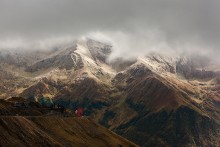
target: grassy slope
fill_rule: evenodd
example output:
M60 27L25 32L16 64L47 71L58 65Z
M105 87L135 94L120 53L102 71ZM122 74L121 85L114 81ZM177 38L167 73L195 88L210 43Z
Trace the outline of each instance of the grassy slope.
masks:
M32 117L10 116L12 117L6 116L0 116L0 128L1 132L0 139L0 146L117 146L121 145L126 146L136 146L136 145L121 137L113 133L107 129L95 123L91 120L86 118L70 118L58 117Z

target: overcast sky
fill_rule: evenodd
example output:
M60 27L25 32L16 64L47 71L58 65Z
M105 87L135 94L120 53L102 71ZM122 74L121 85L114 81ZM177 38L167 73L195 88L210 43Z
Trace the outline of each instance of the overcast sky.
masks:
M101 40L106 40L112 42L115 47L114 57L125 53L129 56L138 55L150 51L159 51L198 52L213 55L219 54L220 36L220 0L107 0L20 0L0 0L0 49L5 48L29 48L35 46L35 48L48 48L56 44L70 41L81 36L89 36Z

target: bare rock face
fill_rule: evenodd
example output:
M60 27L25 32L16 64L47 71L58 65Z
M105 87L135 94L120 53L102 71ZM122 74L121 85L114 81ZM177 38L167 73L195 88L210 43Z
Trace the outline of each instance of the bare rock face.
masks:
M104 44L100 42L99 42L89 39L87 42L87 46L94 60L100 60L102 62L106 63L106 61L108 57L111 53L111 46L109 45Z
M38 61L32 65L28 66L26 69L27 72L35 72L41 70L45 70L49 68L62 68L71 69L73 66L73 62L71 58L71 53L75 51L73 50L76 50L76 45L72 45L74 46L68 47L66 48L60 51L60 50L54 53L48 57L44 58L46 59L40 59L42 60Z
M89 66L94 66L98 61L104 63L111 52L111 46L98 42L88 39L80 39L76 41L70 46L62 48L64 49L59 50L48 57L39 61L28 67L27 67L26 71L33 72L35 72L39 70L44 70L51 67L55 68L59 68L63 69L64 68L68 70L73 69L79 69L88 65Z

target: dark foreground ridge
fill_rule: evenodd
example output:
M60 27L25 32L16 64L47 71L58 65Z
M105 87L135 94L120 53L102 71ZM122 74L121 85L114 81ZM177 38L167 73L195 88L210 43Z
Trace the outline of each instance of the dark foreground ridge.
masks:
M0 116L0 128L1 132L0 139L0 146L128 146L133 147L138 146L133 143L119 136L105 128L95 123L90 119L84 117L84 118L65 117L51 116L44 117L40 116L27 117L19 116Z

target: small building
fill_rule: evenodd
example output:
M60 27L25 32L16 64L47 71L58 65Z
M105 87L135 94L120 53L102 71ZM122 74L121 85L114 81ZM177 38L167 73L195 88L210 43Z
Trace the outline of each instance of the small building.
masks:
M82 117L84 114L84 109L82 108L77 108L75 111L75 115L78 117Z

